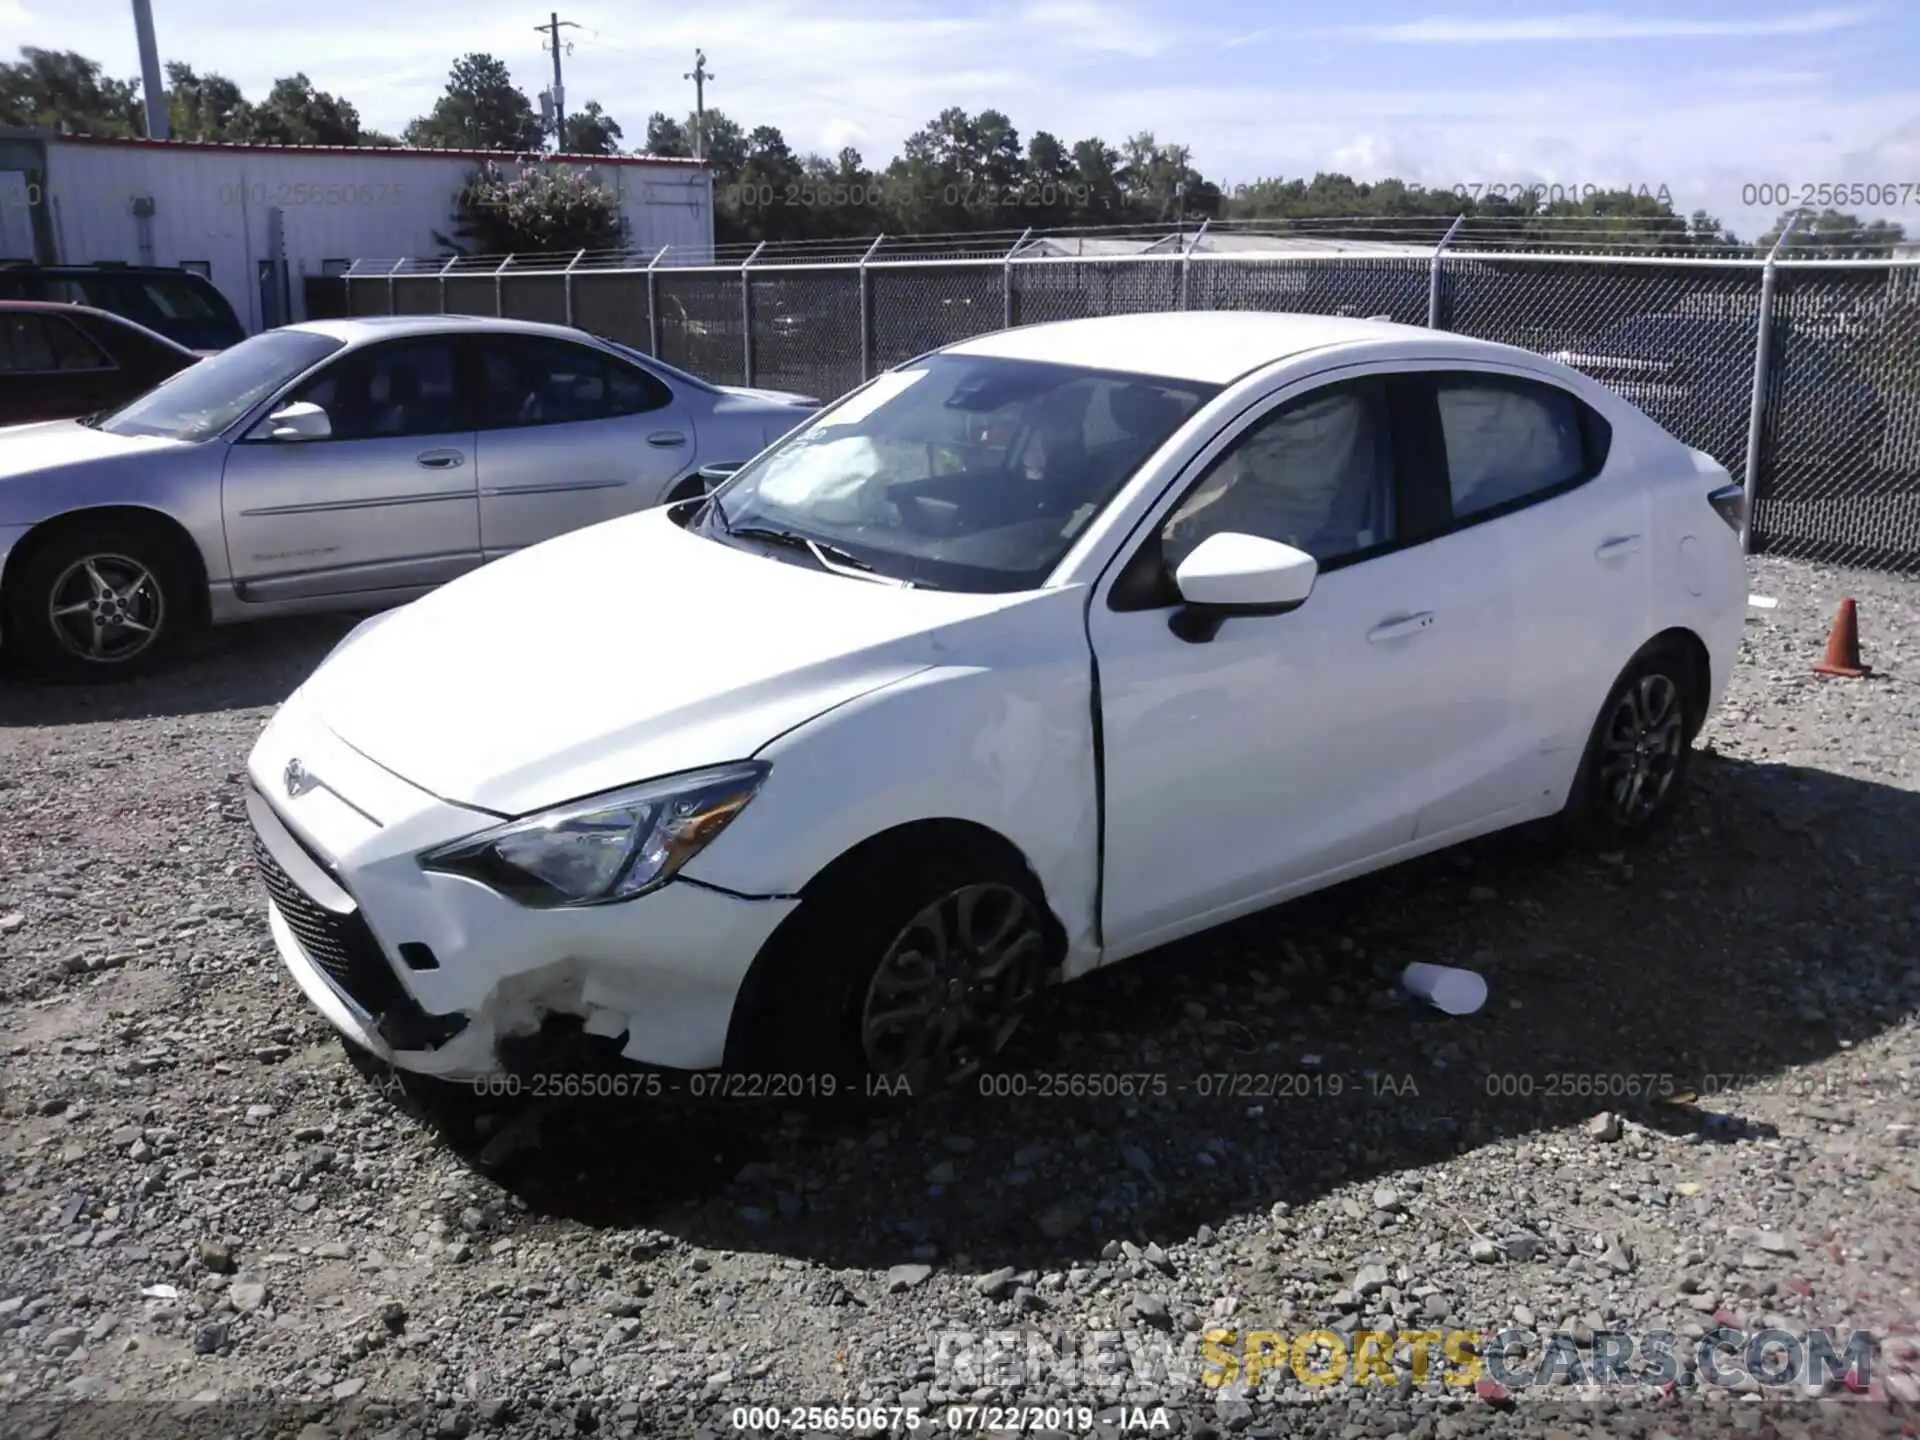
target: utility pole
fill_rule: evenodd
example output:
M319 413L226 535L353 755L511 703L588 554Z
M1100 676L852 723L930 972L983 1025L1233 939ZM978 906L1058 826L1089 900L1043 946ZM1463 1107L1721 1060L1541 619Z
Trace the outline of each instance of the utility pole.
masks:
M551 49L553 69L551 100L556 153L565 150L564 122L565 118L560 31L564 28L581 28L573 22L561 22L556 12L550 12L549 24L534 27L536 31L549 36L546 48ZM571 42L567 42L566 49L571 52Z
M696 66L693 71L684 73L683 78L694 80L696 88L696 121L692 145L694 158L700 161L705 159L705 123L704 86L707 81L716 78L706 67L704 51L696 49Z
M167 97L163 85L163 74L157 50L150 0L133 0L137 44L142 70L144 99L148 136L152 140L166 140L170 138L170 128Z

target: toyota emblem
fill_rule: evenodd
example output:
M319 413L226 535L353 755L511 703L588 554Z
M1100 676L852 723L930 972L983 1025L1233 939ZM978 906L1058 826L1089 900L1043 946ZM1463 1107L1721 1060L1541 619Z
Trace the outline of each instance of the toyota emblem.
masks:
M289 760L282 775L287 795L291 798L299 796L307 786L309 776L298 758Z

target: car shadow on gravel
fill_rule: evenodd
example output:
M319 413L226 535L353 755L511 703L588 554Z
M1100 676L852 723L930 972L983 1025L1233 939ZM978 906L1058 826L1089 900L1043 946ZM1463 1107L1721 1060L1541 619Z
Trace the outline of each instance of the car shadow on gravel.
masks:
M203 629L188 637L179 654L151 675L99 683L53 683L27 673L18 660L0 652L0 727L94 723L142 717L183 716L274 706L294 691L362 616L354 613L257 622Z
M1819 1087L1785 1073L1867 1040L1920 1006L1914 873L1920 873L1920 795L1821 771L1702 755L1693 803L1666 837L1634 854L1572 855L1510 833L1263 913L1051 992L1000 1065L967 1091L824 1117L787 1106L660 1096L499 1114L439 1113L449 1144L520 1197L533 1222L648 1228L706 1248L770 1252L836 1267L882 1268L919 1259L1046 1272L1088 1261L1114 1240L1171 1242L1339 1190L1400 1177L1510 1136L1575 1126L1577 1143L1606 1144L1638 1124L1712 1143L1773 1134L1765 1119L1741 1113L1728 1092L1774 1093L1818 1117ZM1469 964L1487 975L1492 996L1480 1014L1457 1019L1410 1006L1392 980L1413 959ZM1487 1216L1459 1215L1463 1246Z

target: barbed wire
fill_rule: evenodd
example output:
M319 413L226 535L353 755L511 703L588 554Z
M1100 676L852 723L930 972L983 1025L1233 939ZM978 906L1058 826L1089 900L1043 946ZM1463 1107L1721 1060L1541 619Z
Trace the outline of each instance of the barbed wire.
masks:
M725 242L715 244L356 259L347 273L356 278L394 274L472 277L511 273L616 269L737 268L980 260L1158 258L1239 256L1244 258L1311 259L1420 258L1442 250L1482 258L1557 253L1628 258L1755 260L1767 256L1773 236L1751 244L1695 233L1682 217L1522 216L1413 217L1369 216L1243 217L1218 221L1138 222L1058 228L995 229ZM1780 258L1920 262L1920 243L1816 232L1794 235Z

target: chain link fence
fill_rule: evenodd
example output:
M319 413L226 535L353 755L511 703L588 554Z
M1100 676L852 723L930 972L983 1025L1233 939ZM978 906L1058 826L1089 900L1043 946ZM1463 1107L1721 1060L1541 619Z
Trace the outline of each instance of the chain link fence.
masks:
M460 313L571 324L651 353L713 381L839 396L880 371L946 345L1003 327L1090 316L1186 309L1238 309L1384 317L1512 344L1563 359L1610 386L1681 438L1718 459L1755 496L1750 540L1754 550L1920 574L1920 264L1911 260L1676 259L1599 255L1427 251L1393 258L1346 254L1274 258L1230 252L1034 257L1023 243L1003 255L680 266L626 264L534 267L464 260L347 275L349 315Z

